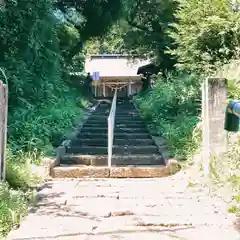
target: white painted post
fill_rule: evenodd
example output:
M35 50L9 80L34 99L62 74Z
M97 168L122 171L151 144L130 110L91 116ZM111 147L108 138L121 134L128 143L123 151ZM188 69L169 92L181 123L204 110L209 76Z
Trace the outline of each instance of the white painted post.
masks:
M108 167L111 168L112 162L112 152L114 136L115 117L116 107L117 93L117 89L116 88L114 95L110 112L108 119Z
M108 167L111 168L112 152L112 137L113 139L112 134L112 123L110 117L108 120Z

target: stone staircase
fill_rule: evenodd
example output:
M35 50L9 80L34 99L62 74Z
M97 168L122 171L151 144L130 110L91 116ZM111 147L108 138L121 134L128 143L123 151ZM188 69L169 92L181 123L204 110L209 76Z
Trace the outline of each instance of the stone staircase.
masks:
M76 136L66 148L65 154L60 158L60 166L55 167L53 170L53 177L118 177L110 173L114 171L117 172L125 171L120 177L136 177L131 173L138 171L137 177L147 177L149 176L142 176L137 169L144 172L155 172L150 177L159 177L161 171L161 175L166 175L166 169L164 160L142 119L132 103L126 100L118 100L116 110L114 136L114 141L112 161L112 168L108 170L108 133L108 129L107 120L111 106L111 103L100 103L98 107L91 115ZM119 169L125 169L120 171Z

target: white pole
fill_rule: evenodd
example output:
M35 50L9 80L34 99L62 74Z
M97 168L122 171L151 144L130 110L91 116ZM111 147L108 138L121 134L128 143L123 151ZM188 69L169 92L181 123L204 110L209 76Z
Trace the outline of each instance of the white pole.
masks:
M108 167L111 168L111 164L112 152L112 128L111 119L108 119Z

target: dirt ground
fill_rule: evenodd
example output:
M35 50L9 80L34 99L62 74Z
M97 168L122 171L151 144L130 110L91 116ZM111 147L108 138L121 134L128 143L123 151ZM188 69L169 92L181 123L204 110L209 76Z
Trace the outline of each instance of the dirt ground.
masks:
M149 239L154 240L172 240L176 239L183 240L240 240L240 219L233 214L226 213L229 205L223 198L218 197L214 191L210 191L208 184L193 170L189 170L180 172L173 176L159 179L60 179L47 182L38 195L39 201L36 207L30 211L29 215L24 219L19 229L13 231L7 239L12 240L56 239L63 240L123 240L145 240Z

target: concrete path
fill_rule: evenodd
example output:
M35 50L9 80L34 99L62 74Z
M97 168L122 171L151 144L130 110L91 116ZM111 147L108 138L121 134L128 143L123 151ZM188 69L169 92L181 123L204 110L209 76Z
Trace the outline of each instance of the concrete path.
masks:
M177 240L240 240L240 226L237 227L235 216L227 213L227 204L220 199L210 196L207 188L202 187L202 185L191 186L189 177L182 173L171 177L159 179L100 179L96 180L78 179L74 179L56 180L48 182L45 187L39 194L40 200L36 209L29 214L22 223L20 228L14 231L10 234L8 239L15 240L53 239L66 240L148 240Z

